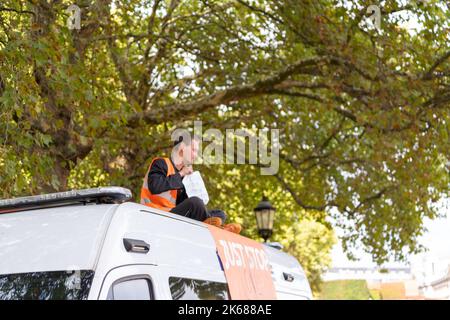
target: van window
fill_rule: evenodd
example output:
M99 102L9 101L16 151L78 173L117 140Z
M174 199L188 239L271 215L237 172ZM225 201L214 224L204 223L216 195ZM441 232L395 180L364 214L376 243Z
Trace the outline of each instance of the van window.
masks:
M76 270L74 271L62 271L40 272L23 273L15 274L0 275L0 300L83 300L87 299L91 286L94 275L94 271L86 270Z
M169 277L169 284L172 297L175 300L229 300L228 287L226 283L215 282L202 280L198 280L174 277Z
M108 293L107 300L152 300L151 284L149 279L143 278L134 278L136 279L119 280L119 282L114 283Z

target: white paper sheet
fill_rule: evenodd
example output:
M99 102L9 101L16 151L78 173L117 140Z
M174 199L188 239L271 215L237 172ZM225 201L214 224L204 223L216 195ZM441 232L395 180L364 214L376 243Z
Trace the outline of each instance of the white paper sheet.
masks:
M198 197L203 200L203 201L205 205L209 202L209 196L202 178L199 171L195 171L191 174L185 176L182 180L186 190L188 197L192 197L194 196Z

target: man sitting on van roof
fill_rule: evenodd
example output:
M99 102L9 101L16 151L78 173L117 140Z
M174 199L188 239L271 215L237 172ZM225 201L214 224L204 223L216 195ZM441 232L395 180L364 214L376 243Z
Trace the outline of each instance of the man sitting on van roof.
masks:
M241 229L240 225L236 223L224 224L226 217L225 213L221 210L207 210L205 205L201 199L197 197L188 197L182 181L184 176L191 174L193 171L192 164L196 158L199 146L199 141L198 137L184 139L180 135L174 143L174 147L171 158L165 158L159 157L153 159L146 174L141 191L141 204L177 214L213 225L235 233L240 233Z

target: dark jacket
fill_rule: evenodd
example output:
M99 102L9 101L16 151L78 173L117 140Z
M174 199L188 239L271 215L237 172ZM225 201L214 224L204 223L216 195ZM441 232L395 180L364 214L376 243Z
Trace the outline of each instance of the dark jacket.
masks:
M176 203L177 205L183 201L188 198L183 184L181 175L172 160L171 161L174 167L176 173L167 177L168 168L166 162L162 159L156 159L153 163L150 169L148 177L148 188L152 194L158 194L170 190L177 190L177 194Z

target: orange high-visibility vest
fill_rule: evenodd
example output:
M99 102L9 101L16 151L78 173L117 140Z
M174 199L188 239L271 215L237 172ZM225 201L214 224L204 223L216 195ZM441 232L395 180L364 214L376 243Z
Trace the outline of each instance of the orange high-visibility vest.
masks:
M166 163L168 168L167 172L167 176L175 174L175 169L170 159L168 158L156 158L152 160L144 179L143 184L141 191L141 204L166 211L169 211L176 206L177 190L170 190L157 194L152 194L148 188L148 177L149 173L154 161L159 159L163 159Z

